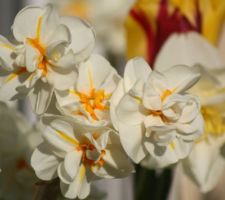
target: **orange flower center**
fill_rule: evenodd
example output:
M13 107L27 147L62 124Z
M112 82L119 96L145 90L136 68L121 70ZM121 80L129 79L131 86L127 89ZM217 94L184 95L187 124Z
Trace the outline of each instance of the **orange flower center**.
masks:
M150 110L150 115L157 116L155 117L159 117L161 118L163 122L169 123L169 121L167 117L165 116L161 110ZM167 97L169 97L175 90L176 89L170 90L166 89L162 94L160 98L162 103L164 101L165 101Z
M101 167L103 166L105 162L103 158L106 152L104 151L106 150L101 150L101 152L97 160L92 159L88 158L87 153L87 151L95 151L96 149L94 145L89 143L85 143L87 144L82 144L77 147L76 146L76 150L81 151L83 152L82 157L82 161L84 165L91 166L97 166Z
M80 102L88 113L89 113L94 120L99 120L99 119L96 114L96 110L100 110L102 111L107 110L109 109L105 102L104 101L109 99L111 95L112 94L105 94L105 92L104 90L100 90L96 91L96 89L91 89L90 93L88 94L83 93L74 91L70 91L74 94L79 97L80 101ZM80 114L84 115L81 113L80 113Z
M87 152L90 151L93 153L95 153L96 149L94 145L88 140L85 140L85 141L81 143L75 139L73 138L72 138L65 133L61 131L57 130L57 134L66 141L74 145L76 151L82 151L82 163L86 165L91 167L96 166L100 167L104 165L105 162L103 158L104 157L106 153L105 150L101 150L101 152L98 157L97 159L91 159L87 156ZM94 139L97 139L100 135L101 134L95 133L93 135ZM97 151L96 153L98 154Z

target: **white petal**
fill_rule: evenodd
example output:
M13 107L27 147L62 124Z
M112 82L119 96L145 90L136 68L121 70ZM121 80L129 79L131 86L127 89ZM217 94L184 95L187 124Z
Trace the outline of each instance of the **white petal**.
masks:
M195 84L200 78L200 74L193 68L188 67L188 66L177 65L177 66L172 67L168 70L162 73L164 74L164 75L167 79L169 84L169 88L174 89L176 93L183 92L187 90Z
M39 7L31 6L27 6L19 12L16 16L13 24L12 27L13 34L17 41L24 42L25 39L28 38L35 38L37 30L37 25L41 15L43 14L43 9L42 9Z
M5 75L3 69L0 76L2 76L0 92L0 100L5 101L12 100L16 99L20 97L20 93L21 95L25 95L30 91L24 86L26 85L26 81L30 75L30 73L26 72L27 71L22 68L10 73L5 73Z
M59 31L59 36L57 37L61 39L60 35L61 36L62 35L60 31L60 30L62 30L57 28L61 26L60 25L59 21L60 19L56 10L51 4L49 4L43 8L43 12L42 19L40 25L40 39L43 44L48 45L50 44L50 41L54 41L55 39L54 33L55 31ZM65 35L66 39L68 36Z
M59 45L60 44L64 45L64 46L68 45L69 42L70 44L71 38L71 37L68 27L62 24L59 25L55 28L53 33L52 34L50 38L48 38L47 43L48 44L44 43L45 44L46 44L48 48L47 48L47 53L50 53L52 51L53 47L55 47ZM51 46L51 49L48 49L50 48ZM49 28L51 27L46 27Z
M61 106L61 107L73 104L75 102L79 102L79 97L78 97L71 93L70 92L69 90L62 91L60 90L56 90L55 93L59 106Z
M53 87L58 90L67 90L71 88L75 83L77 79L77 72L74 70L68 70L58 69L53 67L49 67L48 69L48 73L46 78L47 78L49 84Z
M158 146L154 144L154 141L151 142L147 141L146 140L145 145L151 156L152 157L148 157L148 160L143 161L145 166L146 166L150 168L162 168L170 165L175 163L181 159L187 157L190 152L192 148L192 143L182 141L182 140L175 139L174 141L166 146Z
M62 194L67 198L73 199L77 197L79 197L83 199L90 193L90 186L88 182L87 183L86 170L84 166L85 165L81 165L79 169L79 172L74 180L71 184L66 184L62 182L60 182L60 186Z
M139 99L137 99L127 94L121 99L121 100L119 104L116 109L116 114L118 118L121 122L126 124L128 125L132 125L141 124L143 121L147 113L147 112L142 105Z
M131 60L127 63L124 73L124 79L125 91L127 92L133 87L137 80L138 81L140 78L144 83L151 72L151 68L150 67L147 63L143 58L135 58Z
M107 147L106 152L103 158L105 163L104 164L103 166L99 168L97 166L97 170L94 172L97 176L105 178L120 178L128 176L130 173L134 172L134 169L132 164L128 158L126 154L120 145L115 145L115 144Z
M123 124L120 123L119 126L119 133L121 142L124 149L130 158L136 163L138 163L145 157L146 153L145 148L143 144L144 134L145 134L144 131L145 131L142 125L130 126L132 125L127 126Z
M15 49L14 45L10 43L7 39L0 35L0 63L3 68L7 70L13 70L14 61L13 56L14 52L15 54Z
M191 153L187 159L182 162L184 170L184 171L200 188L200 189L203 193L208 192L214 188L216 186L224 171L225 165L225 161L220 154L219 141L222 138L218 138L213 142L202 141L200 142L195 144Z
M116 107L119 103L122 98L125 94L124 83L123 85L123 80L121 80L118 85L114 92L113 93L113 94L110 100L110 115L112 123L115 129L118 130L118 119L116 113Z
M145 117L144 120L145 127L150 129L154 127L165 127L166 125L162 120L161 118L156 116L150 115L149 115Z
M42 58L43 58L41 54L40 56L40 52L37 49L32 46L31 46L29 42L26 42L25 45L25 63L27 71L32 72L38 68L38 65Z
M40 179L45 180L51 180L57 177L57 168L59 164L60 160L60 159L55 156L50 150L49 146L48 146L44 143L42 143L34 152L31 158L31 165L34 169L36 174Z
M70 30L71 36L71 42L72 42L69 47L70 48L72 49L75 55L75 57L76 63L80 63L82 61L86 60L90 55L94 48L95 40L95 36L93 30L90 26L90 25L80 19L76 17L70 17L66 16L68 17L62 17L61 19L61 23L66 25Z
M43 136L47 142L53 146L57 152L62 154L62 156L66 156L64 155L68 152L74 151L73 150L77 147L78 143L78 142L75 137L73 128L67 121L55 118L55 117L49 119L46 117L44 117L43 120L44 123L48 123L48 125L46 129L44 131Z
M72 181L74 179L78 172L80 166L82 155L82 151L79 151L75 149L75 150L67 154L64 161L64 168L67 174L68 174L69 180L70 181Z
M112 73L116 73L115 71L107 60L102 57L98 55L92 55L88 61L84 63L81 64L79 68L79 74L77 86L77 90L82 92L86 92L89 93L91 89L99 89L104 83L111 74Z
M189 96L190 98L187 102L187 103L184 108L183 107L182 113L179 119L179 122L182 123L187 123L195 119L195 117L199 114L200 110L200 105L199 101L195 97Z
M149 76L144 88L143 103L145 107L150 109L153 110L161 110L161 95L168 89L168 83L166 77L162 74L156 71L153 71Z
M79 193L78 196L80 199L84 199L89 195L91 190L90 183L88 183L87 178L86 176L83 182Z
M217 49L214 47L199 34L195 32L190 32L183 34L173 34L165 43L157 57L154 68L160 71L164 71L175 65L185 65L192 66L195 64L201 64L208 69L222 68L220 67L224 65L223 60L220 56Z
M33 110L39 115L43 114L47 109L50 103L52 96L53 92L53 88L47 83L42 82L42 80L39 80L35 85L33 89L29 95L29 96Z
M58 67L62 69L73 69L71 68L75 69L75 66L74 55L72 51L73 50L71 50L60 58L58 60L57 56L59 55L57 55L59 51L58 52L57 48L53 51L55 52L50 52L53 54L49 56L53 58L54 60L55 58L55 61L51 61L51 63L54 67Z
M204 131L204 122L203 118L201 114L200 114L190 123L183 124L181 123L177 124L177 129L180 137L186 140L194 140L198 138Z

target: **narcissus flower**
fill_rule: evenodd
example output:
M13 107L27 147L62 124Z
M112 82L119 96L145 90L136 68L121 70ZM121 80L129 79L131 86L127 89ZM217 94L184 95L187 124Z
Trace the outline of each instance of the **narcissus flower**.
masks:
M66 91L57 91L58 107L63 114L72 116L75 120L87 125L98 126L103 126L110 125L110 118L109 114L110 104L110 99L120 80L120 77L113 67L111 66L109 62L102 57L98 55L92 55L89 60L79 65L77 80L73 87L72 87Z
M167 38L174 33L185 33L191 31L195 31L201 34L208 39L211 43L216 44L219 38L225 15L225 2L222 0L217 1L211 0L189 0L191 1L183 0L137 0L131 11L126 23L127 37L127 53L129 58L137 56L141 56L145 57L149 64L153 64L157 55Z
M141 59L137 58L128 62L125 70L124 79L124 86L125 90L124 94L116 107L115 112L116 117L112 117L119 131L121 142L128 155L137 163L146 158L145 162L151 162L150 167L163 167L176 162L180 159L185 158L190 152L194 140L199 137L203 129L203 122L200 113L200 107L198 99L194 96L187 94L186 91L196 83L199 78L199 74L194 72L185 66L178 66L172 67L168 70L163 72L152 71L147 63ZM119 94L118 90L115 94Z
M125 19L128 14L131 7L135 0L100 0L96 1L90 0L63 0L65 1L57 0L50 0L55 3L63 15L78 16L87 20L91 22L95 28L97 35L97 45L99 45L103 48L116 54L124 53L125 48L126 44L125 35L124 25Z
M182 162L185 173L196 183L202 192L207 192L211 190L215 187L223 173L225 168L225 162L223 152L221 149L225 142L225 121L224 117L225 109L225 84L224 80L225 74L225 64L219 54L218 50L210 44L202 37L198 34L193 32L182 35L175 34L170 37L163 47L159 54L155 64L155 69L161 71L165 70L170 66L177 64L187 64L198 70L201 75L201 79L190 91L195 94L198 95L202 106L201 111L205 123L205 127L203 131L203 135L195 141L191 154ZM176 54L176 59L172 52L176 49L180 49Z
M88 58L94 47L94 36L92 28L83 21L75 17L59 17L58 15L51 5L42 8L38 7L29 6L20 11L15 18L12 28L13 34L19 45L12 45L8 40L1 36L0 39L0 61L4 70L1 70L2 81L1 92L1 99L14 99L20 97L18 96L29 94L34 109L38 114L42 114L47 108L51 99L54 89L63 90L74 84L76 77L75 65Z
M90 193L90 183L95 180L103 178L117 178L126 176L134 170L121 146L118 135L112 130L107 128L97 129L79 125L64 117L50 116L43 118L44 123L47 123L47 127L43 134L44 141L35 151L32 156L31 163L38 177L43 180L50 180L56 177L60 178L60 184L61 190L64 196L72 199L78 197L83 200Z

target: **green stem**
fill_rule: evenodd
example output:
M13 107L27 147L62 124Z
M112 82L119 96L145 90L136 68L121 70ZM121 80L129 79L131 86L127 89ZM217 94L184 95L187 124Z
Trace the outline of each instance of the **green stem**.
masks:
M167 199L171 183L171 170L169 169L165 169L160 175L156 175L156 171L143 168L140 166L136 166L135 186L135 200L165 200Z

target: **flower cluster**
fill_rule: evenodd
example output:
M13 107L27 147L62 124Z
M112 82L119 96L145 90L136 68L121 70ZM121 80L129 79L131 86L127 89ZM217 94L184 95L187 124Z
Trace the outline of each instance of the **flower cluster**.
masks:
M0 41L1 82L0 95L1 100L13 100L21 97L28 96L35 112L41 117L41 121L45 128L42 134L43 141L35 150L31 159L31 164L36 174L40 179L48 181L56 178L60 178L60 186L63 196L72 199L77 197L84 200L90 192L90 182L104 178L119 178L127 176L135 170L129 158L137 163L142 162L151 167L164 167L174 163L188 156L192 147L193 142L203 133L203 122L200 112L199 101L197 97L187 93L188 89L192 87L200 78L200 74L186 66L174 66L163 72L153 71L143 59L137 58L129 61L125 69L124 78L119 75L106 59L99 55L93 54L95 36L92 28L88 23L77 17L60 17L52 6L42 7L28 6L18 13L13 24L12 28L17 44L13 44L1 36Z

